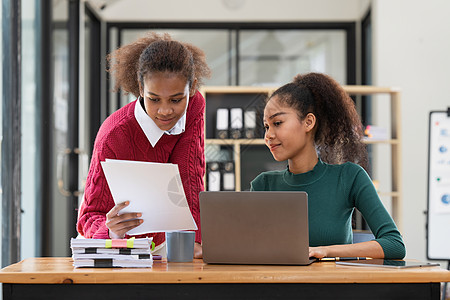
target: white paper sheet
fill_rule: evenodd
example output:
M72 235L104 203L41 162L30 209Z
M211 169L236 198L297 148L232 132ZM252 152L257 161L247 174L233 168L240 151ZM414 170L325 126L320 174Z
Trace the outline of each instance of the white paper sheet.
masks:
M143 162L107 159L106 161L101 163L104 172L113 198L116 204L129 200L131 204L123 209L120 213L133 212L140 212L144 221L142 224L128 232L129 235L133 235L156 232L164 232L182 230L196 230L198 229L190 211L184 192L178 166L174 164Z

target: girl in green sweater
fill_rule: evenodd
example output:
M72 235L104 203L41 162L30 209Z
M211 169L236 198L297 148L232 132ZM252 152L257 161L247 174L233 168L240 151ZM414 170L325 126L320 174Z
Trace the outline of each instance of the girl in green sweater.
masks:
M362 141L362 125L352 100L337 82L327 75L315 73L297 75L292 82L281 87L273 93L266 104L264 112L265 142L276 161L289 161L287 170L263 172L251 182L251 191L306 191L308 195L310 256L319 258L328 257L346 257L401 258L405 257L405 247L401 236L394 222L380 200L371 180L363 168L367 163L367 151ZM352 244L352 233L351 218L355 207L361 212L375 237L372 241Z

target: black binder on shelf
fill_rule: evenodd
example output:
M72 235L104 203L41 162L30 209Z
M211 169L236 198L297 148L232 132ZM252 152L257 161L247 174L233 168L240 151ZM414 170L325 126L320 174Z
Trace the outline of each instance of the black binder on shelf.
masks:
M228 108L218 108L216 112L216 138L222 139L226 139L229 138L228 129L229 131L229 112Z
M207 164L207 190L210 191L220 191L221 189L221 176L220 163L218 162L210 162L208 163Z
M242 135L243 127L243 109L241 108L231 108L230 111L230 137L234 139L237 139L242 138L243 134Z
M222 162L221 165L221 177L222 181L221 190L226 191L235 191L235 177L234 166L234 162L230 161L226 162Z
M250 108L245 110L244 115L244 137L248 139L252 139L257 138L257 118L256 109L252 108Z

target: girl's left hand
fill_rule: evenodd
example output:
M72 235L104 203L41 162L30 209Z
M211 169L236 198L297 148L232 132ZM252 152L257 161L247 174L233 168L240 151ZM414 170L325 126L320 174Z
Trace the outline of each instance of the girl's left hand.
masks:
M197 259L201 259L203 257L202 254L202 248L201 244L200 244L196 242L195 241L194 248L194 258Z
M327 257L327 249L324 247L309 247L309 257L314 257L320 259L326 257Z

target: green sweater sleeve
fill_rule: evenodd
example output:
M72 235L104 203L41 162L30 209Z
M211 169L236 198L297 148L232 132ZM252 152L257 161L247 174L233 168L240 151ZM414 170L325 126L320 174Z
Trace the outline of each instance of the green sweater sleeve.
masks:
M382 247L386 259L400 259L404 258L406 251L401 235L394 222L382 203L372 182L367 173L360 167L356 165L349 165L350 168L358 168L357 172L352 171L351 173L355 174L354 181L350 188L350 197L353 202L355 207L361 212L375 237L375 239Z
M264 188L264 176L263 174L259 174L250 184L250 191L263 191L267 190Z

